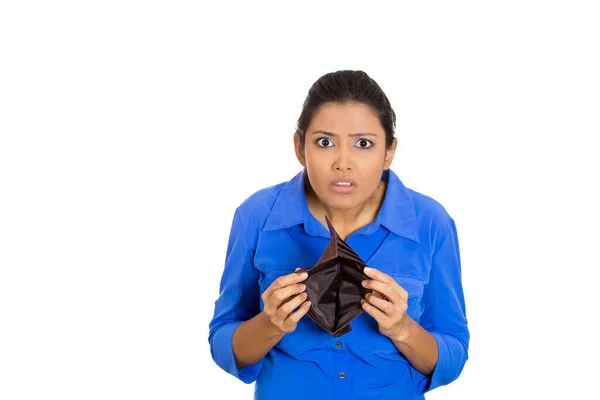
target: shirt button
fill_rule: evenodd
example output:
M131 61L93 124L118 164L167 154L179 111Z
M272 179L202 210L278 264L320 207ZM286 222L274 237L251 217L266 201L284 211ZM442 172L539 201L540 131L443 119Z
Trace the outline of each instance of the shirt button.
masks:
M340 379L345 379L346 375L344 372L341 372L339 375Z
M342 343L339 341L336 342L336 347L339 348L341 348L342 347Z

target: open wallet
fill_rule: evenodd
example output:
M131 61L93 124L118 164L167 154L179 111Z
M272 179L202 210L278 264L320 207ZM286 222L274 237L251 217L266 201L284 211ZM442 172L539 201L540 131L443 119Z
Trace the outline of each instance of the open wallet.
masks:
M362 281L368 279L363 270L367 266L345 241L338 234L333 227L329 219L325 216L330 234L330 241L318 262L312 267L297 270L296 273L305 272L309 273L307 279L303 282L306 286L307 300L311 301L311 307L307 313L309 317L335 337L339 337L351 331L350 322L362 313L361 300L370 291L362 286Z

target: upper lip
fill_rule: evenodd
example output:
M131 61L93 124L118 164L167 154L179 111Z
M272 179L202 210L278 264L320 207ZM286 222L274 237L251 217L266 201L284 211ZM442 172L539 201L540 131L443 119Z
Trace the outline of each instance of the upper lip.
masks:
M331 181L332 186L333 185L339 182L348 182L352 184L354 186L356 185L355 181L349 178L336 178Z

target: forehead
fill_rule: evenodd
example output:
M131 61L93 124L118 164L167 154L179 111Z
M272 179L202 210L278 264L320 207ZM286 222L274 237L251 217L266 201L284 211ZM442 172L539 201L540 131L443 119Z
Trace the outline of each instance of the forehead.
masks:
M330 102L322 105L314 115L308 128L309 133L316 130L322 130L338 134L342 134L364 132L369 132L383 135L384 131L381 125L374 109L364 104L358 103L353 103L343 104Z

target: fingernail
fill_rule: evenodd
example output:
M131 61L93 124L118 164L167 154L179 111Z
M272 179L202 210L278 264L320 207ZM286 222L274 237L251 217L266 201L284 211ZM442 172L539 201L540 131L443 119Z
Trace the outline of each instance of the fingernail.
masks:
M302 295L304 298L307 298L307 293L305 292L303 292Z
M365 288L367 285L367 281L365 280L366 281L362 281L362 284Z
M364 272L370 272L373 270L371 268L367 267L365 267L364 270Z
M304 291L306 289L306 285L304 284L300 284L299 286L301 291Z
M305 272L303 273L302 273L299 275L303 278L309 277L307 276L309 275Z

